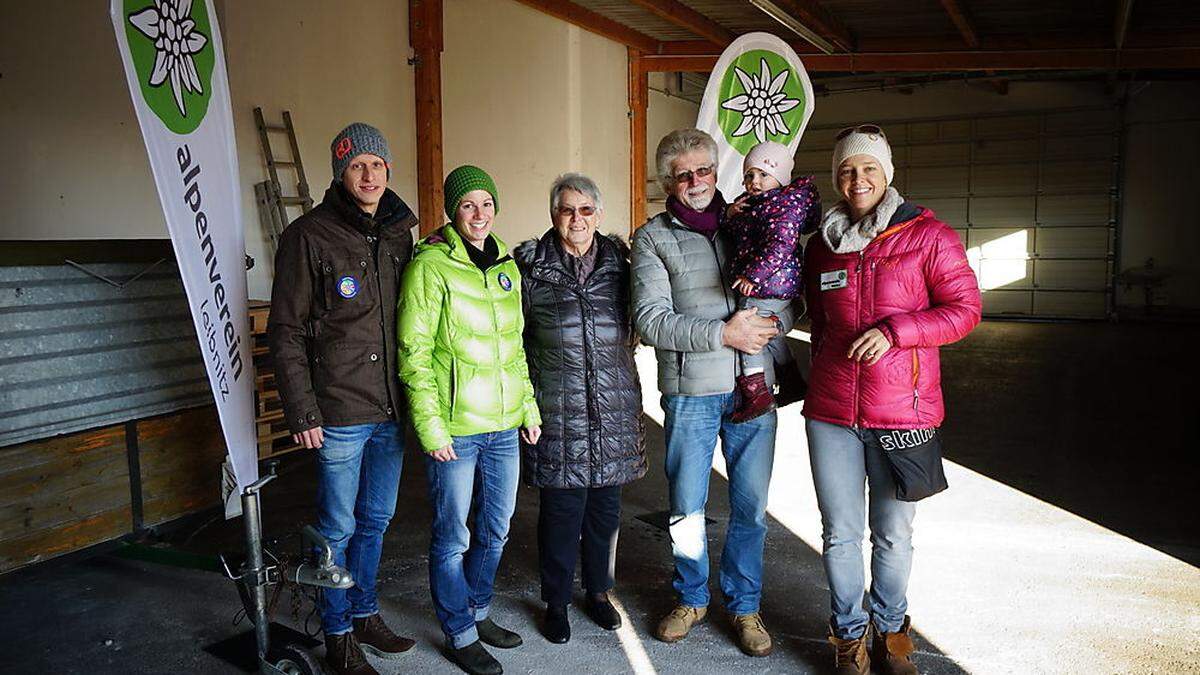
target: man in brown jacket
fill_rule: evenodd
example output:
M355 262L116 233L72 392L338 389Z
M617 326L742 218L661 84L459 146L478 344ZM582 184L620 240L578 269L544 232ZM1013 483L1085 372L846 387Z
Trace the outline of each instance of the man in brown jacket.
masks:
M355 122L340 132L331 143L333 180L320 205L291 223L282 234L276 256L268 337L284 413L295 442L319 452L318 528L332 546L336 563L348 568L356 584L349 590L324 589L321 609L327 662L333 673L376 674L365 658L362 649L388 658L412 648L413 640L395 635L380 618L375 584L384 533L395 509L403 456L403 402L396 361L396 311L401 275L411 256L416 218L398 194L387 188L392 155L382 134L370 125Z

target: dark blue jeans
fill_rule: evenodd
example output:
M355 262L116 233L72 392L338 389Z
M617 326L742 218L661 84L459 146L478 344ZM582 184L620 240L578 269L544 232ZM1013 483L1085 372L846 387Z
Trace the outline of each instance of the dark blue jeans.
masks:
M720 583L728 611L734 614L758 613L762 591L763 552L767 530L765 511L773 461L777 417L774 411L738 425L728 420L736 401L733 393L704 396L671 395L663 397L666 444L666 472L669 483L670 503L669 527L675 566L674 587L683 606L706 607L710 598L708 586L709 568L705 516L714 451L719 437L722 442L729 482L730 517L720 564Z
M318 530L329 542L337 564L345 566L353 577L356 585L347 590L323 589L321 626L328 636L352 631L352 618L366 617L379 612L375 585L384 534L395 511L403 457L403 432L396 422L380 423L324 428L324 445L318 450L319 466L318 493Z
M516 428L504 431L452 437L456 460L441 462L426 454L427 482L434 513L431 536L429 563L430 587L436 613L449 646L458 649L479 640L475 623L487 618L493 594L493 582L508 536L510 519L515 509L520 467L518 435ZM473 532L467 527L471 509L475 512Z

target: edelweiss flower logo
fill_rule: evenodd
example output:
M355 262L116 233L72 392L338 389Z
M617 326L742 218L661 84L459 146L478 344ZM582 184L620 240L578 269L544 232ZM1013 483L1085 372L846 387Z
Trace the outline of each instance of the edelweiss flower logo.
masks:
M735 66L734 70L744 89L743 93L721 102L721 108L741 113L743 117L741 123L730 136L735 137L744 136L752 130L758 142L767 140L766 132L775 135L791 134L782 114L791 110L800 104L801 100L789 98L783 90L790 73L786 68L773 77L766 59L760 59L760 74L752 75Z
M142 34L153 41L156 54L154 66L148 82L150 86L159 87L169 78L174 99L181 115L187 116L183 95L184 89L194 94L204 94L203 86L193 57L201 51L208 42L208 37L196 29L196 23L191 17L192 0L154 0L154 5L128 17L129 22Z

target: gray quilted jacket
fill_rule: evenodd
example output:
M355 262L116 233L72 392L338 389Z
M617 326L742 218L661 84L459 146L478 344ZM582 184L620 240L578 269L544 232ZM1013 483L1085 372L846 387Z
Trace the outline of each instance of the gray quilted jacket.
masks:
M723 323L736 311L737 301L728 270L732 244L720 231L713 241L687 227L664 212L648 220L635 234L632 241L632 289L634 324L643 342L655 347L658 364L658 387L663 395L710 395L732 392L737 372L736 350L722 346ZM774 375L768 358L767 381L773 383ZM779 317L784 325L791 327L791 315Z

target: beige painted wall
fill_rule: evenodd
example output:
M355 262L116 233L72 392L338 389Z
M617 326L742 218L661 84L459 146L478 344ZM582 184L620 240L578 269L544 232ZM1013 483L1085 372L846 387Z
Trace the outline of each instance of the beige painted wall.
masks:
M0 163L0 200L7 206L0 222L0 239L70 239L167 238L167 234L106 9L100 5L81 15L77 1L47 0L37 12L5 8L0 14L0 63L5 64L0 91L0 153L23 160ZM378 125L388 137L395 159L392 186L415 207L415 155L412 69L408 65L407 4L390 0L355 0L358 15L347 14L345 5L317 0L257 0L253 2L217 2L227 56L249 254L258 261L249 275L250 297L269 297L271 257L259 220L251 186L267 177L253 121L252 108L262 106L268 117L279 120L280 110L291 109L310 185L318 201L331 178L328 143L345 124L360 119ZM46 25L56 26L50 60L28 58L44 45Z
M647 195L648 199L647 216L653 216L664 208L665 196L657 182L657 168L655 164L655 151L660 140L673 130L688 127L695 127L699 106L691 101L666 94L665 73L650 73L648 83L650 88L647 113L647 146L646 159Z
M628 231L629 173L628 106L626 90L627 54L625 47L510 0L447 0L444 5L443 102L444 167L447 172L462 164L475 164L488 171L496 179L501 209L495 232L510 245L542 233L549 227L548 189L556 176L567 171L581 171L596 180L606 200L604 231L624 234Z

